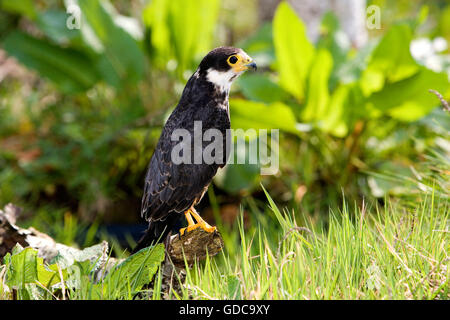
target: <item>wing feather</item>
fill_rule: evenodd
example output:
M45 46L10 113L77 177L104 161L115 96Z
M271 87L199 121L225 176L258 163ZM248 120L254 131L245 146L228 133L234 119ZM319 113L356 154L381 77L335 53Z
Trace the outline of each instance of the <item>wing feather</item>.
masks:
M166 123L149 164L145 180L144 194L142 200L141 216L149 221L158 221L165 220L169 214L182 213L200 200L219 167L223 167L223 164L176 164L171 161L171 150L180 142L171 140L172 132L179 127L189 131L193 138L194 121L202 120L203 130L214 128L222 130L225 142L226 136L225 132L229 127L229 120L227 111L216 107L213 100L203 101L194 101L181 101L169 118ZM190 97L200 96L191 91ZM203 149L210 143L204 142Z

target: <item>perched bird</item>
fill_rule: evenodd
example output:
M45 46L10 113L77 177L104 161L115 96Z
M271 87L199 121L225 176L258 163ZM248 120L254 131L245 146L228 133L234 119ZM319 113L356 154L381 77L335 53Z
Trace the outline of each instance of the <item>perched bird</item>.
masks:
M194 206L199 203L216 173L219 168L225 165L228 157L227 148L230 142L226 137L230 128L229 105L228 99L230 87L233 81L244 72L249 69L256 69L256 64L242 49L231 47L219 47L209 52L202 60L197 69L187 82L179 102L165 124L153 155L148 166L141 209L141 216L147 220L149 224L145 234L138 243L134 252L155 243L164 241L180 217L184 214L188 223L187 227L180 230L181 234L191 231L199 227L208 232L213 232L217 229L204 221L196 211ZM222 141L219 145L223 148L219 153L223 155L222 160L210 163L196 157L194 145L202 151L211 143L201 140L200 144L196 143L194 135L195 123L201 123L201 134L205 133L209 129L216 129L221 133ZM184 154L189 161L182 162L174 161L172 151L181 142L173 138L176 130L180 132L189 133L189 141L182 141L185 146L191 146L188 154Z

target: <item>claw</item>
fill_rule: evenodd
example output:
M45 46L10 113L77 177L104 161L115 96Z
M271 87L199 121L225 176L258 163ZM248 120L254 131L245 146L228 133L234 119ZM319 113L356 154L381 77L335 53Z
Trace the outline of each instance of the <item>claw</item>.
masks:
M200 217L200 215L196 212L194 208L192 208L185 212L185 215L188 222L188 226L180 229L180 235L184 235L185 232L189 232L194 230L200 227L201 228L205 231L209 233L211 233L217 230L218 229L214 226L210 225ZM191 213L195 220L198 222L194 224L194 222L191 216Z

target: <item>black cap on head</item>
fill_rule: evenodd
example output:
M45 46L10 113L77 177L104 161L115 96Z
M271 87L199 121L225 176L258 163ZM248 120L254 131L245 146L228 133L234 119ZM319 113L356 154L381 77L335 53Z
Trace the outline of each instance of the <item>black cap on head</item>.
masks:
M210 68L219 71L227 71L231 69L231 67L227 60L228 58L243 51L240 48L228 47L223 46L225 47L220 47L216 48L208 53L202 60L199 66L200 73L205 73Z

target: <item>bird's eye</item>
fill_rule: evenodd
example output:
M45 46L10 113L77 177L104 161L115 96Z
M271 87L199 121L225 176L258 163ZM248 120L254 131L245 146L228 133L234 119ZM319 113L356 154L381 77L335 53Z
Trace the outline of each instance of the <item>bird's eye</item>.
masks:
M237 56L235 55L233 55L228 58L228 62L231 64L235 64L238 60Z

